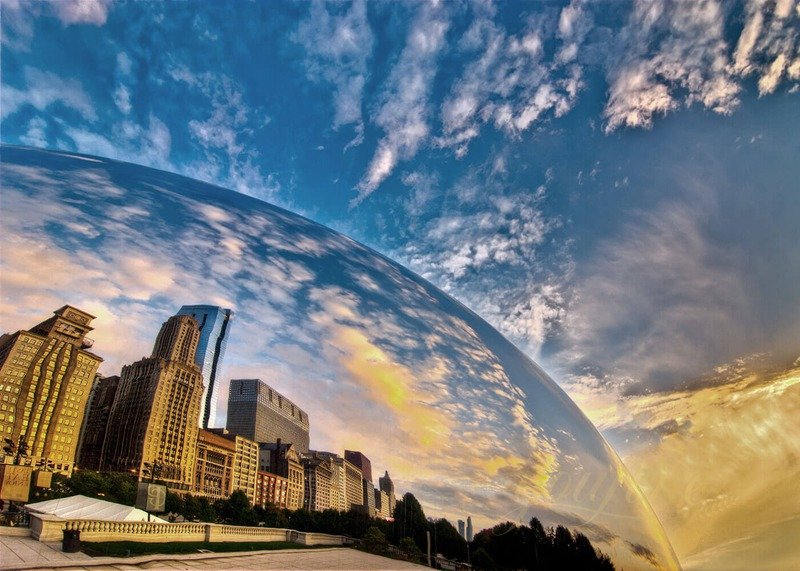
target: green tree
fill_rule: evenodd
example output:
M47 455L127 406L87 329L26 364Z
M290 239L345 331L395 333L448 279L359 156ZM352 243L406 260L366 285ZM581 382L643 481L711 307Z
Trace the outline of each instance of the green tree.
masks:
M426 532L430 530L430 525L426 518L423 510L420 504L413 494L407 492L400 501L398 501L395 511L395 520L393 528L392 537L394 543L399 544L400 540L405 537L411 537L415 542L420 550L427 550L427 539Z
M399 546L400 550L404 553L408 560L414 562L419 562L422 558L422 552L413 539L409 537L405 537L400 540Z
M235 490L227 500L221 500L218 504L218 513L223 522L233 525L254 526L258 524L258 519L245 492L241 490Z
M466 561L467 557L467 542L458 532L456 528L446 519L442 518L434 522L434 532L432 533L435 544L434 546L436 553L440 553L449 558L462 561Z
M366 532L362 540L362 545L365 550L372 553L381 554L387 552L388 542L385 535L375 526L370 526Z

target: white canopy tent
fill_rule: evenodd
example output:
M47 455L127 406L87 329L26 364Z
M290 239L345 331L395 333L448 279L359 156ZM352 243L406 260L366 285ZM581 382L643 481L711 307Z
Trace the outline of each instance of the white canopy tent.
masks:
M28 512L50 514L65 519L81 519L111 521L148 521L148 514L143 510L130 506L110 502L80 495L76 495L71 497L59 498L25 505ZM168 523L164 520L150 514L149 521L153 522Z

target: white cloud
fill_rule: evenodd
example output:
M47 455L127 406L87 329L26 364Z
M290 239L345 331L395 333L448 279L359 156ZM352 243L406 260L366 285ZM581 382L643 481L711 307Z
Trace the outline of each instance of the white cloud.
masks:
M185 67L172 67L169 72L172 79L185 84L207 99L211 115L190 120L187 125L190 133L204 151L202 159L182 165L182 171L187 175L267 200L273 200L280 186L273 174L264 175L258 163L258 151L250 144L254 131L251 124L261 116L260 109L253 109L245 103L241 87L227 76L223 74L206 73L196 74Z
M34 117L29 121L27 131L24 135L20 136L20 141L25 144L30 146L43 148L48 146L48 139L46 134L47 124L46 118L38 117Z
M21 90L5 84L2 87L2 103L0 113L0 117L5 118L15 113L28 104L40 111L48 110L50 106L58 103L76 111L85 119L91 121L96 120L97 116L95 109L89 97L84 90L81 82L75 79L67 79L50 72L26 66L23 73L25 85Z
M348 146L361 143L363 137L362 98L368 72L367 64L372 53L373 36L367 17L367 4L362 0L355 0L346 12L341 5L318 2L311 3L309 17L300 23L293 39L302 45L306 51L305 65L308 77L313 81L324 80L334 86L334 128L352 124L356 125L356 137Z
M696 102L717 113L730 114L738 104L739 86L731 75L727 43L724 36L725 12L718 0L702 0L672 4L662 0L651 2L642 0L636 2L626 27L621 30L619 45L607 64L609 83L609 96L604 113L607 120L605 129L607 133L621 126L650 127L655 115L666 113L681 104L690 105Z
M358 194L351 204L358 204L375 190L393 171L399 160L413 157L428 134L429 97L436 72L439 53L445 46L445 35L449 25L445 5L426 2L420 7L407 35L406 44L388 79L387 85L380 97L381 105L374 118L375 123L386 133L379 143L369 167L358 186Z
M566 113L574 104L582 84L580 66L570 64L576 58L592 24L592 17L583 7L583 2L576 0L562 10L560 18L558 36L561 46L553 62L545 61L544 42L548 39L546 29L540 20L534 19L517 35L509 35L494 19L494 10L480 4L476 8L476 18L463 36L460 43L462 50L468 54L480 48L480 55L468 64L441 106L443 133L436 141L438 146L454 148L457 157L465 156L470 141L478 136L481 124L490 123L510 136L517 137L541 120L544 114L551 111L557 117Z
M53 11L64 25L78 24L82 23L98 25L105 24L111 4L111 0L59 0L51 4Z
M124 114L129 114L132 108L130 100L130 92L124 85L120 84L113 93L114 101L118 109Z
M170 161L171 143L171 134L166 124L157 117L151 114L146 127L131 121L124 121L113 126L112 130L113 140L97 132L79 127L66 126L65 131L67 135L73 142L77 151L84 153L133 162L162 169L175 170Z

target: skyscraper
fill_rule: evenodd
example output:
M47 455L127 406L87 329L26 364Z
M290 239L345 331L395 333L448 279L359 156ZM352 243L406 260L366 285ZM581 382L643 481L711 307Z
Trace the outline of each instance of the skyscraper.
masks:
M457 522L459 535L466 540L465 524L464 520L459 519Z
M372 481L371 462L365 455L358 451L345 450L345 459L350 462L361 470L363 478L371 483Z
M230 382L226 428L231 432L260 443L281 441L285 443L292 443L299 454L309 452L309 422L308 415L288 399L259 379L235 379Z
M467 516L466 535L466 539L468 542L472 542L474 537L473 532L473 527L472 523L471 516Z
M152 466L157 466L157 477L174 489L191 490L195 484L195 463L198 435L198 419L203 391L203 381L200 368L194 360L200 335L196 320L190 316L173 316L163 324L156 340L151 357L142 359L122 369L116 398L112 407L104 443L102 468L114 471L133 471L143 478Z
M16 444L21 437L29 446L28 462L33 464L43 459L51 461L57 471L68 474L72 471L87 400L97 370L103 359L87 350L93 343L86 336L93 328L88 325L95 317L68 304L53 312L54 316L30 329L0 336L0 386L4 387L0 409L0 437L12 439ZM8 463L12 458L3 456L3 461Z
M201 367L204 386L199 424L200 428L208 428L215 423L218 402L220 370L226 346L231 321L234 314L232 310L210 305L183 305L176 315L190 315L197 321L200 332L200 338L195 356L195 362Z
M385 475L379 478L379 489L384 492L385 492L388 498L388 517L393 517L396 501L395 490L394 485L387 471L385 471Z
M78 455L77 462L81 469L98 470L100 465L102 449L111 409L118 388L120 377L116 376L98 378L93 389L91 398L86 410L82 440Z

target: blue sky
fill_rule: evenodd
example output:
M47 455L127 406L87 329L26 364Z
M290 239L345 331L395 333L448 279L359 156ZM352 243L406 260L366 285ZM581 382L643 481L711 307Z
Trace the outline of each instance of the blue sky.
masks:
M407 265L476 311L551 372L631 465L671 450L677 458L704 457L710 428L700 417L733 414L725 404L751 386L738 385L748 379L770 384L798 366L800 330L800 136L800 6L794 0L652 2L453 2L287 3L2 2L2 142L102 155L181 173L274 202L342 231ZM674 513L677 551L707 558L711 547L692 544L699 526ZM655 507L671 505L686 491L665 492L633 470ZM789 414L782 396L771 408L753 408L755 416L779 418ZM707 482L709 502L721 495L723 484Z

